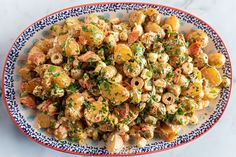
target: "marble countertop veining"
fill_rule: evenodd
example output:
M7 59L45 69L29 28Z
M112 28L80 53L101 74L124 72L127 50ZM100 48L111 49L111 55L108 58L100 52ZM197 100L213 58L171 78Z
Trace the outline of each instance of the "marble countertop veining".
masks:
M20 32L29 25L38 19L48 14L67 7L88 3L98 2L98 0L59 0L55 1L43 0L38 1L26 0L0 0L0 19L1 23L0 32L0 71L2 75L2 69L6 55L12 44ZM176 156L189 157L206 157L210 156L219 157L223 156L226 157L231 157L235 156L236 126L236 91L234 87L233 88L230 101L228 106L224 115L214 128L209 132L195 141L188 144L168 151L155 154L144 155L146 156L153 157L158 155L162 157L172 157ZM218 0L174 0L176 1L168 0L150 0L147 2L162 4L171 6L185 10L201 18L211 25L220 35L228 48L231 57L233 69L236 69L236 46L235 42L236 32L234 27L236 24L236 18L235 14L236 8L236 0L226 0L222 1ZM32 141L17 129L9 116L1 98L0 101L0 135L1 139L0 146L0 156L17 157L32 157L30 156L39 157L63 157L76 156L55 151L44 147ZM236 82L235 74L233 74L233 82ZM99 0L103 2L107 0ZM118 0L120 2L126 0Z

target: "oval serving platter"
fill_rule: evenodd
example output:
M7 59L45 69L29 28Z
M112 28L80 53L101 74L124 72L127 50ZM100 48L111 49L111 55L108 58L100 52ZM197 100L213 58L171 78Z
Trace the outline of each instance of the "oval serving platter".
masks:
M47 135L45 131L40 129L36 129L34 124L35 116L35 111L25 108L21 105L19 100L20 88L20 82L21 82L18 71L24 64L30 48L37 40L47 36L47 32L53 24L62 22L69 17L73 17L84 18L84 15L95 12L99 15L102 15L106 18L117 17L127 21L129 11L151 7L158 9L163 16L163 20L167 16L175 14L180 19L181 23L180 32L185 33L193 29L201 29L205 31L211 40L205 50L208 53L218 51L222 52L226 58L226 63L221 73L223 75L231 79L231 85L232 83L232 68L229 55L225 46L222 40L215 30L202 20L197 17L179 9L161 5L145 3L125 3L98 3L82 5L68 8L48 15L37 21L24 30L17 38L9 51L5 62L2 79L3 94L3 98L9 114L18 128L30 138L38 143L50 148L60 151L74 154L87 155L137 155L163 151L188 143L201 136L213 127L221 117L228 103L230 96L232 85L229 89L224 88L222 89L219 97L210 104L211 105L199 113L199 125L190 125L183 129L182 130L180 136L175 140L171 142L167 142L157 139L151 141L143 148L138 148L134 146L126 146L120 153L110 154L105 148L104 142L98 141L97 142L88 140L86 145L81 145L67 141L59 141L54 138Z

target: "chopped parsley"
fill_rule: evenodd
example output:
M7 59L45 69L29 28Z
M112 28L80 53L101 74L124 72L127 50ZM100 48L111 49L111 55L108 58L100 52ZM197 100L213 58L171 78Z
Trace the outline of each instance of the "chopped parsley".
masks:
M76 59L73 57L68 57L68 62L71 63Z
M96 107L89 102L85 102L83 103L85 107L85 108L92 109L94 110L95 108Z
M129 72L133 72L133 69L131 64L129 64L128 63L127 68Z
M86 26L82 26L82 30L86 32L91 32L91 30L89 30Z
M56 70L56 66L51 66L48 68L48 72L54 72Z
M150 96L147 102L151 104L157 101L157 99L156 95L150 95Z
M96 29L94 28L90 29L86 26L82 26L82 30L85 32L89 32L92 33L93 36L97 35L96 34ZM94 27L96 27L95 25Z
M157 74L158 72L157 66L156 68L154 64L150 64L150 66L154 74Z
M145 50L142 44L140 43L135 43L133 44L134 54L137 56L141 56L142 54Z
M177 115L184 115L184 113L182 109L180 107L176 112Z
M166 76L166 80L169 81L170 81L173 76L173 73L172 72L168 72Z
M52 76L56 77L60 76L60 73L57 73Z
M98 18L105 21L106 23L107 21L107 20L104 16L98 15Z
M96 123L93 123L92 127L94 128L98 128L100 126Z
M108 80L109 79L103 78L105 77L98 76L96 80L97 83L99 88L104 87L106 91L110 92L110 84Z
M20 95L20 97L25 97L29 95L29 93L27 92L22 92Z
M104 82L103 83L104 88L105 86L106 91L110 92L110 83L106 81Z
M127 118L126 117L123 121L124 124L128 124L129 123L129 119Z
M71 141L77 143L80 141L80 138L78 137L73 137L72 136Z
M138 117L136 119L136 124L141 124L141 119L142 118Z
M104 105L103 104L101 111L102 113L106 113L108 111L106 106Z
M88 75L87 73L84 73L83 76L83 80L85 80L90 77Z
M162 40L159 35L155 38L154 42L162 42Z
M175 51L174 56L179 56L181 53L180 49L179 48Z
M171 123L175 120L177 114L178 115L184 115L184 114L183 110L179 108L174 114L166 114L165 121Z
M62 44L60 46L63 50L64 52L67 45L68 45L69 41L71 38L71 36L69 36L65 39L67 40L64 40Z
M152 72L150 71L146 71L146 76L151 77L152 77Z
M166 51L169 51L173 49L174 47L166 43L163 43L163 47L164 47Z
M87 59L88 62L92 62L96 60L96 58L92 57L91 57Z
M74 107L74 103L72 102L71 101L68 105L69 108L73 108Z
M74 83L72 84L68 87L67 86L67 90L71 91L72 92L76 92L77 91L79 86L77 85L79 84Z

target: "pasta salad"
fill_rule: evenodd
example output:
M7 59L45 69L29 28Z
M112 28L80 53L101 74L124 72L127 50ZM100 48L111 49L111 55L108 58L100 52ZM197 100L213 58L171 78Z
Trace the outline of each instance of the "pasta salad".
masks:
M226 59L222 53L216 52L209 54L205 53L204 49L208 44L208 36L204 31L197 29L185 34L179 32L180 24L179 19L174 15L165 18L155 9L149 8L142 10L136 10L131 12L127 21L116 18L107 19L94 13L88 15L83 19L69 18L62 24L55 24L51 27L48 37L40 40L31 48L28 54L26 63L19 71L22 79L20 100L22 105L37 110L36 122L37 127L45 129L49 134L60 140L67 139L80 144L85 144L87 137L96 140L102 140L106 141L106 147L109 152L118 152L133 139L138 147L144 147L149 140L158 137L166 141L172 141L178 136L179 130L189 124L198 124L198 118L195 113L210 105L211 100L216 99L220 92L221 88L226 88L230 86L230 80L220 74L219 70L224 66Z

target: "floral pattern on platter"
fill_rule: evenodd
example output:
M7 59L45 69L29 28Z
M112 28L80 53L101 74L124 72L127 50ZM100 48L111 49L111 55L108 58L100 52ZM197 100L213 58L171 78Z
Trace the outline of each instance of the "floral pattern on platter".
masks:
M75 154L94 155L109 155L108 151L106 150L103 142L96 142L88 141L88 145L84 146L67 141L59 141L54 138L49 136L42 130L35 129L33 121L34 121L34 112L21 106L19 102L19 89L20 79L17 71L24 64L24 60L32 44L39 39L47 35L47 31L51 25L62 21L70 17L76 17L83 18L83 15L94 12L102 15L106 18L113 17L118 17L123 19L127 19L128 12L135 9L141 9L151 7L158 9L164 16L175 14L181 21L182 31L189 31L194 28L198 28L204 30L211 40L209 45L205 50L209 52L218 50L225 55L227 61L225 66L222 71L223 75L231 78L232 72L229 55L221 39L215 31L207 24L198 18L183 11L169 7L153 4L131 3L111 3L103 4L95 4L72 7L49 15L41 19L30 26L17 38L9 52L8 56L6 60L3 75L3 96L10 115L22 131L34 140L39 143L57 150ZM204 111L208 115L202 118L200 124L194 127L190 126L185 130L183 130L181 135L175 140L171 142L166 142L159 140L153 140L143 148L138 148L134 146L126 146L120 153L114 155L133 155L142 154L166 150L189 142L208 131L219 119L223 113L227 105L231 89L227 89L223 88L221 92L220 96L212 105L212 106Z

